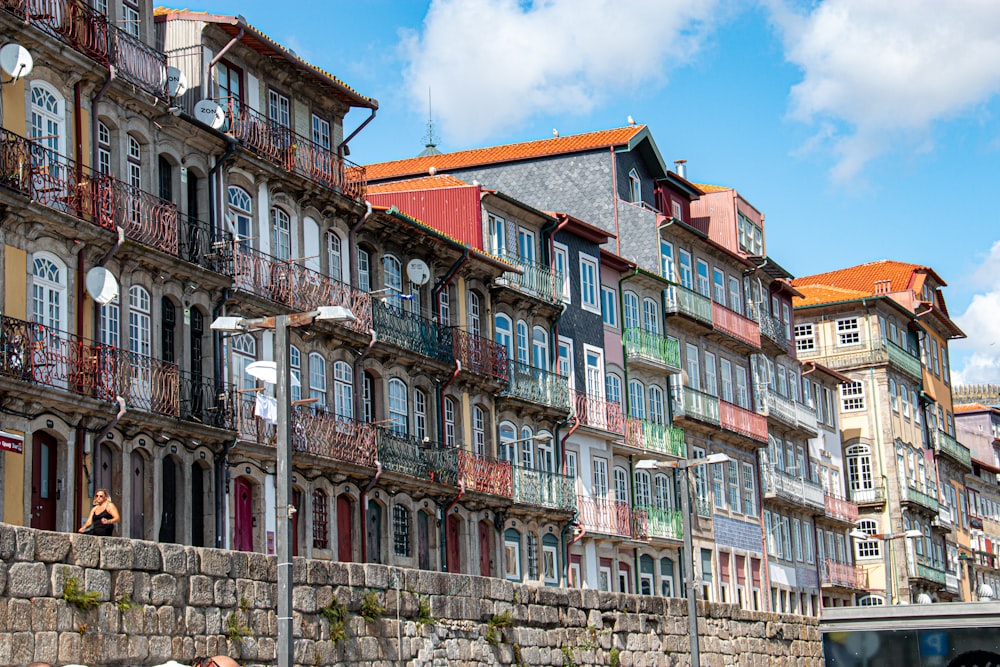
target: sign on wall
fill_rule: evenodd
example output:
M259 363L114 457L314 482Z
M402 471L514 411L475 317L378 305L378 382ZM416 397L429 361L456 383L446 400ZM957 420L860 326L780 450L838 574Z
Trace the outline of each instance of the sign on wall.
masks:
M3 431L0 431L0 451L9 451L17 453L23 453L23 443L24 439L22 435L17 435Z

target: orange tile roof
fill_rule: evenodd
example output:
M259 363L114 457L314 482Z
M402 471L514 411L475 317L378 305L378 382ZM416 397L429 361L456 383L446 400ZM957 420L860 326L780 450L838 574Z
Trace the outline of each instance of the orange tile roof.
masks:
M445 174L408 179L400 181L387 182L368 185L367 192L373 194L447 188L469 186L467 182L453 176Z
M930 267L891 260L876 261L824 273L800 277L792 281L794 286L809 285L825 285L862 291L872 296L876 291L876 282L890 280L889 291L901 291L914 288L917 271L926 271L932 273L944 285Z
M976 402L978 403L960 404L956 404L953 406L954 412L959 413L990 410L989 406Z
M725 186L706 184L696 183L695 186L701 190L706 193L714 192L727 191L732 190L732 188Z
M626 145L647 126L635 125L625 127L533 141L431 155L366 165L366 174L369 182L385 179L428 173L432 167L439 171L514 161L545 156L577 152L612 146Z
M797 290L802 293L803 298L795 297L794 302L795 307L800 307L847 301L863 298L872 295L867 292L846 289L819 284L801 285L795 284Z

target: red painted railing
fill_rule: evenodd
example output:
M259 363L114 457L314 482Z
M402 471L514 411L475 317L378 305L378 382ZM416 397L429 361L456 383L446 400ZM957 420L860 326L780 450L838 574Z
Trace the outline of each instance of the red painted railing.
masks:
M857 522L859 514L857 504L848 500L827 494L825 496L825 511L826 515L840 520L849 523L853 524Z
M228 122L228 132L249 149L270 162L322 185L342 192L345 196L357 199L363 198L366 190L364 167L352 164L339 156L329 148L321 145L272 120L263 114L231 99L220 101L225 111Z
M487 338L468 332L454 326L452 340L455 359L461 362L463 369L475 373L488 376L504 382L509 381L509 367L506 347L502 346Z
M463 449L457 449L459 479L463 481L467 491L476 491L502 497L511 498L513 492L512 467L510 462L483 456L479 456Z
M738 340L742 341L755 348L760 349L760 329L758 323L712 301L712 318L714 328Z
M124 80L137 86L163 100L168 100L167 81L167 64L165 54L148 45L129 33L115 26L109 26L109 61L115 68L115 73Z
M233 276L236 289L262 297L299 311L306 311L327 305L336 305L348 307L355 316L356 320L342 325L367 334L372 328L372 314L370 294L294 262L281 260L248 247L245 242L233 242L232 268L229 274Z
M822 565L822 572L821 577L822 585L829 586L837 586L860 590L868 588L867 574L864 569L858 566L839 563L826 559Z
M626 428L626 417L620 403L615 401L609 401L600 396L595 396L578 390L574 397L574 403L576 415L579 419L581 425L623 435ZM639 436L641 439L641 427Z
M633 528L632 509L628 503L612 501L604 498L595 498L582 495L578 497L579 520L588 532L629 537L633 537Z
M761 442L767 443L767 423L765 417L720 399L720 421L722 428L745 436Z

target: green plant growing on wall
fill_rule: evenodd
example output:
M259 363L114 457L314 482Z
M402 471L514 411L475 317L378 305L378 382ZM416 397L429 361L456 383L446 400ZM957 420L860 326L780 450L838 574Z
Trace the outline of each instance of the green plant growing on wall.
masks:
M577 667L576 663L573 656L573 649L570 647L562 647L561 650L563 654L564 663L564 667Z
M438 619L432 616L429 598L425 596L421 596L418 601L417 624L421 626L426 625L433 625L437 623Z
M130 596L127 592L123 593L116 599L115 604L119 612L123 614L137 605L131 601Z
M80 580L76 577L70 577L65 580L63 587L63 599L82 611L86 611L99 606L99 592L90 590L83 590Z
M240 611L246 612L251 609L252 603L250 599L244 596L240 600L239 607Z
M363 597L359 614L368 622L371 623L376 621L386 612L386 608L378 600L378 592L369 590Z
M609 653L610 661L610 667L620 667L620 651L616 648L612 648Z
M335 644L339 643L347 638L347 630L346 623L348 616L348 611L345 605L333 601L330 605L321 609L320 614L329 622L329 639Z
M512 618L509 610L506 610L500 614L495 614L487 623L486 639L490 644L495 645L499 643L502 629L512 626Z
M252 630L247 626L242 624L237 611L232 611L227 618L227 625L226 634L229 640L240 645L245 637L252 637Z
M514 664L518 667L525 667L520 645L516 643L512 644L512 649L514 660Z

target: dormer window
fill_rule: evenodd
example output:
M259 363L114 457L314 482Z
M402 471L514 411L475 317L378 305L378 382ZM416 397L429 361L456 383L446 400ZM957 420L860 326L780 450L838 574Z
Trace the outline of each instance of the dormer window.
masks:
M642 195L641 182L637 170L633 168L629 173L629 200L633 203L641 203L642 199Z

